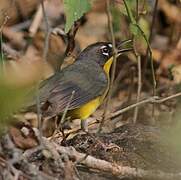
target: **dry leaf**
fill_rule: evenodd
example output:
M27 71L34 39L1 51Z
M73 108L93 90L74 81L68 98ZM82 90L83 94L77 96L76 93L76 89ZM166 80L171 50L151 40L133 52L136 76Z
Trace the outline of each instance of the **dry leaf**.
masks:
M9 131L10 131L10 135L13 141L17 147L23 149L27 149L32 148L38 145L38 141L32 128L30 127L26 127L27 129L27 133L24 132L24 134L20 129L13 127L11 127Z

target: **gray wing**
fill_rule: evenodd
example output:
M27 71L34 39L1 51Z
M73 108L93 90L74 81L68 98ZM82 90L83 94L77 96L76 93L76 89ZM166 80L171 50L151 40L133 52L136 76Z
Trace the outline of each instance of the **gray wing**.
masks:
M70 102L69 106L69 110L77 108L101 95L104 93L107 87L107 78L104 72L100 66L96 64L92 63L83 64L83 65L78 62L77 62L63 70L62 72L58 73L47 80L41 84L40 91L40 100L41 104L47 104L50 106L43 112L44 116L54 116L64 111L68 103L69 102ZM75 93L72 95L73 91Z

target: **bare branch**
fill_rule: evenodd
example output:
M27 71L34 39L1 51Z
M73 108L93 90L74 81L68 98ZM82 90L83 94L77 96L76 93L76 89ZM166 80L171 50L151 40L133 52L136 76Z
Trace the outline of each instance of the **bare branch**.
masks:
M110 101L112 95L113 89L113 83L115 78L116 64L117 48L116 50L115 38L113 30L112 20L110 6L110 0L106 0L107 11L105 12L107 12L108 24L109 30L111 34L111 39L113 47L113 61L111 75L110 84L108 85L109 87L109 89L107 97L105 104L105 110L103 115L103 119L102 120L98 131L100 132L104 124L104 122L107 117L106 118L107 114L107 111L109 107Z
M143 104L150 103L155 103L159 104L174 98L181 96L181 92L180 92L178 93L177 93L173 95L169 96L165 98L159 99L159 97L158 96L154 96L147 99L141 101L137 103L131 105L127 107L117 111L111 114L108 118L109 120L109 118L113 118L117 116L122 114L123 113L132 109L138 106L145 105Z
M49 39L51 32L50 27L48 21L48 20L45 9L44 2L43 0L40 0L43 14L45 25L46 30L45 31L45 41L43 55L44 60L46 61L49 47Z
M61 70L61 67L65 58L70 55L73 51L75 46L75 36L79 27L80 27L82 20L83 17L81 17L81 18L74 22L74 24L66 35L67 40L67 44L68 43L63 57L62 60L59 61L57 68L56 72L57 70L57 72Z

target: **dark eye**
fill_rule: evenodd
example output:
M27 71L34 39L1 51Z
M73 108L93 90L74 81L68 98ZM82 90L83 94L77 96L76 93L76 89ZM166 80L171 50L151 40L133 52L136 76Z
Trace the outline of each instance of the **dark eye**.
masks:
M107 47L106 47L102 49L103 54L104 53L108 53L109 51Z
M108 47L102 47L101 50L103 55L108 56L109 56L109 51Z

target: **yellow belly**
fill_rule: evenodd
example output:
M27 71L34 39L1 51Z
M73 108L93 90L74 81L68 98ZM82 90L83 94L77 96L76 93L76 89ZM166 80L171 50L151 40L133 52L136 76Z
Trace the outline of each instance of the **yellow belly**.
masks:
M88 118L90 115L94 113L96 109L100 106L101 102L101 98L99 97L95 99L90 101L90 102L87 103L82 106L81 107L70 111L69 113L71 117L71 118L75 119L79 119L83 120Z

